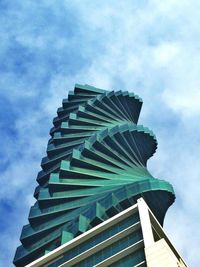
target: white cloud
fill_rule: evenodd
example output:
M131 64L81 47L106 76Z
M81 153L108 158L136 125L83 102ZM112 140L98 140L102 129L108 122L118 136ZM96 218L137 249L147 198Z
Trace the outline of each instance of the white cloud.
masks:
M169 66L172 62L175 57L180 56L180 52L179 54L180 49L177 44L171 43L163 43L165 44L161 44L155 48L155 50L153 54L153 57L155 64L161 67Z

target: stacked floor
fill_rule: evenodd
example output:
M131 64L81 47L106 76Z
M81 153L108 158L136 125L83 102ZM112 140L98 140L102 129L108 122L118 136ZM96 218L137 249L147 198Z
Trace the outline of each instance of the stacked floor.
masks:
M146 167L147 161L155 152L157 145L156 137L149 129L137 124L142 104L142 100L132 93L117 91L107 91L86 85L76 85L74 92L69 92L68 100L63 99L63 106L57 110L58 116L53 120L54 126L50 132L51 136L47 149L47 157L43 158L41 165L42 169L37 178L39 185L35 191L36 204L30 208L29 224L24 226L20 238L22 245L17 249L14 261L15 266L23 266L37 259L71 240L136 203L138 198L143 197L158 220L162 225L166 211L174 200L173 188L168 182L154 178L148 171Z

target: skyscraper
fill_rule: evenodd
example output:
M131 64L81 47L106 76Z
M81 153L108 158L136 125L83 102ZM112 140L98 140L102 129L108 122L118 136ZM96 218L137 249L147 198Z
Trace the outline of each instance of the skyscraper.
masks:
M15 266L24 266L28 264L33 266L147 266L147 258L155 252L155 248L151 249L156 241L164 240L163 246L171 249L172 253L180 264L184 263L164 233L161 227L167 209L173 202L175 198L172 186L168 182L154 178L148 171L146 167L147 160L154 154L157 144L154 134L147 128L137 124L142 104L142 100L132 93L119 91L111 92L86 85L76 85L73 93L69 92L68 99L64 99L62 108L57 109L58 116L53 120L54 126L50 131L51 137L47 149L47 157L43 158L41 165L42 169L37 178L39 185L36 189L34 195L37 202L31 207L29 217L29 224L23 227L20 240L22 244L17 250L14 260Z

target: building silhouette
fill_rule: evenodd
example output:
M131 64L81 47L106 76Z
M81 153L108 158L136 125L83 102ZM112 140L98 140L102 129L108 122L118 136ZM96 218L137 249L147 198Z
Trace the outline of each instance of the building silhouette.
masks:
M38 173L37 181L39 185L36 189L34 194L36 201L29 214L29 224L23 227L20 239L22 245L17 248L14 260L15 266L46 266L50 267L65 266L87 267L92 266L128 266L147 267L168 266L186 266L184 262L162 229L163 222L166 211L175 199L173 188L168 182L154 178L146 168L147 161L154 153L157 147L156 137L148 128L137 124L142 104L142 100L136 94L120 91L107 91L90 86L76 84L73 92L69 92L68 99L64 99L62 107L57 110L58 116L53 120L54 126L50 132L51 136L47 148L47 157L43 158L41 163L42 171Z

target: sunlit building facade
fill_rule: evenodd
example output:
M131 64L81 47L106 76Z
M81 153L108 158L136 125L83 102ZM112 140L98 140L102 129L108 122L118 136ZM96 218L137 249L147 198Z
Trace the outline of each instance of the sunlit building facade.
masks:
M62 107L57 110L58 116L53 120L54 126L50 132L51 136L47 148L47 155L41 162L42 171L38 175L37 180L39 185L35 191L36 203L30 208L29 223L23 227L20 240L22 244L16 251L14 262L15 266L46 266L50 267L65 266L87 267L92 266L141 266L155 267L160 266L178 266L182 267L186 266L184 262L165 234L162 228L165 213L175 198L172 186L168 182L154 178L146 168L147 161L154 153L157 147L156 137L148 128L137 124L142 104L142 100L137 95L123 91L108 91L85 85L76 85L73 92L69 92L68 99L64 99Z

